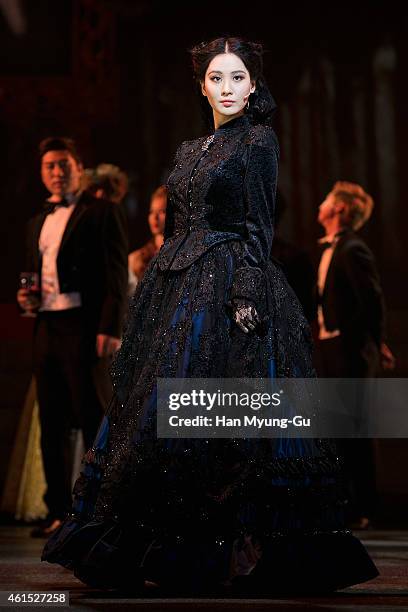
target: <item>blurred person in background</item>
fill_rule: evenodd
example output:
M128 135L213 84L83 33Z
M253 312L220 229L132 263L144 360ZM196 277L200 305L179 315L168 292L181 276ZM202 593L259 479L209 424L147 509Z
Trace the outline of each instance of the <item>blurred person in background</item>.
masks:
M83 186L96 197L105 199L117 204L121 204L128 191L129 182L127 174L117 166L109 163L101 163L95 168L88 168L84 170L83 179Z
M28 224L27 239L27 269L39 275L39 296L34 296L26 289L19 289L16 300L25 312L36 313L33 364L38 393L42 457L47 488L44 498L49 513L41 525L31 532L33 537L46 537L58 528L64 515L71 505L72 452L70 440L72 428L81 429L86 447L92 443L105 407L101 401L95 382L94 369L100 359L108 359L119 349L125 303L127 268L127 239L118 207L107 201L98 200L81 188L83 168L75 143L71 139L50 137L40 142L41 178L50 195L42 209Z
M122 169L115 165L108 163L101 163L95 168L89 168L85 169L83 177L83 187L97 198L111 201L119 206L125 228L126 235L128 236L128 222L125 209L123 205L123 200L128 192L129 182L127 174ZM137 285L137 279L130 265L128 265L128 286L127 293L130 297L134 292Z
M142 278L148 265L153 257L158 253L164 241L164 231L166 214L167 200L167 188L163 185L155 190L151 196L150 207L148 215L148 221L151 234L151 238L140 248L130 253L128 259L130 268L139 282Z
M318 269L317 291L318 295L318 331L319 375L326 378L365 378L378 376L381 368L390 369L394 367L395 360L385 341L385 305L378 271L373 253L357 232L370 218L373 208L373 199L360 185L338 180L319 207L318 220L326 232L319 242L323 250ZM351 522L355 528L366 528L370 526L376 500L374 455L372 439L344 439L341 444L351 491Z

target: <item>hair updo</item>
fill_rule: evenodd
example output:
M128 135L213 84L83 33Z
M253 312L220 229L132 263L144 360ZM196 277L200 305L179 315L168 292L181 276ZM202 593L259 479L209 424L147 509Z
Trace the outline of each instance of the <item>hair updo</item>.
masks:
M249 99L249 108L245 112L252 124L270 124L276 105L263 76L263 48L261 44L249 41L236 37L221 37L209 42L204 42L197 45L190 50L195 80L199 86L205 79L205 75L208 67L213 58L220 54L227 53L232 53L238 56L245 65L250 75L250 79L256 82L256 89ZM212 120L211 109L207 101L201 96L204 113L208 120Z

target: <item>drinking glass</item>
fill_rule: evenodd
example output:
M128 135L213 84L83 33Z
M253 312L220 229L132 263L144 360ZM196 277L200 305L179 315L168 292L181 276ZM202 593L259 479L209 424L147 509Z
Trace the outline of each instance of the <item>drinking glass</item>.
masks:
M25 289L29 291L28 298L32 297L38 300L41 298L41 292L39 284L39 277L38 273L34 272L21 272L19 276L19 285L21 289ZM28 317L35 317L36 315L34 312L26 310L21 316Z

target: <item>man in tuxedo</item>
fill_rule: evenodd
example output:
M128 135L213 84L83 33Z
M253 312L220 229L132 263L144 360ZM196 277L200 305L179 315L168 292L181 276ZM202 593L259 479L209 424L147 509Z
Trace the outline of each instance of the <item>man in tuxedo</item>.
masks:
M46 521L31 533L35 537L48 537L60 524L66 513L71 507L72 429L82 429L85 447L91 447L105 407L102 398L98 395L95 374L99 360L111 357L119 347L126 299L127 271L127 243L125 227L118 207L107 201L97 199L81 189L82 163L73 141L66 138L47 138L40 143L41 175L45 187L51 194L44 207L28 224L27 241L27 270L38 273L40 281L40 297L33 297L26 288L18 290L17 299L21 308L37 313L34 338L34 355L33 364L37 387L41 428L41 446L47 489L44 498L49 510Z
M318 325L319 373L324 378L363 378L378 376L381 366L387 369L394 367L394 358L384 340L385 330L385 308L379 276L372 252L356 232L368 221L373 208L373 200L360 185L342 181L336 183L319 208L318 221L324 228L326 234L320 241L323 250L318 269ZM350 479L352 508L351 517L356 527L365 528L369 526L375 500L375 477L372 441L368 439L344 440L341 444L345 460L345 466Z

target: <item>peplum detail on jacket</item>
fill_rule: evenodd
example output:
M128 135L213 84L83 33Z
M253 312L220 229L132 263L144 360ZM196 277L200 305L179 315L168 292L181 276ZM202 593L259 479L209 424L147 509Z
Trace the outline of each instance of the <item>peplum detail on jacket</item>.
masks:
M157 263L161 270L180 270L188 267L216 244L233 240L240 240L244 246L242 260L234 275L230 298L241 297L256 303L264 288L264 270L268 262L272 243L277 170L278 166L278 143L272 128L265 126L251 126L247 117L243 116L230 121L217 129L212 136L182 143L175 156L175 166L167 181L170 197L167 205L165 241L158 255Z
M161 270L180 270L188 267L198 259L213 246L232 239L241 239L240 234L229 232L213 231L202 228L196 228L172 236L166 243L166 248L161 250L158 256L158 265Z

